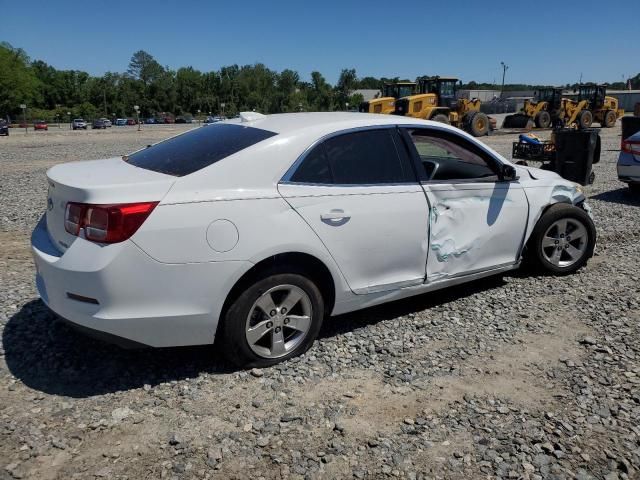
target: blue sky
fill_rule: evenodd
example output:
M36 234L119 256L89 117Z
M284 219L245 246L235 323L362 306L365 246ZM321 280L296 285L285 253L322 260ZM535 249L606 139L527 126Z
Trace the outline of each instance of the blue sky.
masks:
M332 84L336 81L342 68L356 68L358 76L397 76L411 78L424 74L454 75L466 81L501 82L501 60L508 64L507 83L563 84L577 82L581 72L585 81L620 81L623 75L632 76L640 72L640 38L632 30L640 15L640 0L621 0L604 3L589 0L487 1L483 2L462 0L432 2L424 1L267 1L182 1L112 0L107 2L47 1L24 2L0 0L0 39L22 48L34 59L40 59L60 69L81 69L97 75L109 71L125 71L132 53L140 48L150 52L161 64L174 68L190 65L201 70L213 70L225 65L261 62L274 69L293 68L306 80L312 70L319 70Z

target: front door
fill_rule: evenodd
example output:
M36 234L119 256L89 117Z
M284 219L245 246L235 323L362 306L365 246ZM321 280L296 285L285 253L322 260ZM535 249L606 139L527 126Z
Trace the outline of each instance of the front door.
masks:
M528 216L528 203L522 186L516 181L501 181L498 174L500 165L498 160L469 140L452 132L433 129L415 129L406 131L406 136L414 146L425 175L422 184L430 203L430 244L427 265L427 281L435 281L513 264L517 261L521 249Z

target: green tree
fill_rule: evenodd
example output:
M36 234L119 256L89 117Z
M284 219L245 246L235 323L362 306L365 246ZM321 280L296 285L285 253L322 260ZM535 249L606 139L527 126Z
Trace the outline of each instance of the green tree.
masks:
M30 106L38 106L42 100L42 86L30 65L29 58L23 50L18 48L14 48L9 44L5 42L0 43L0 117L17 114L20 112L19 104L24 103Z
M336 86L336 91L338 99L337 109L344 109L346 103L347 103L352 92L357 86L357 77L355 69L342 69L338 82Z

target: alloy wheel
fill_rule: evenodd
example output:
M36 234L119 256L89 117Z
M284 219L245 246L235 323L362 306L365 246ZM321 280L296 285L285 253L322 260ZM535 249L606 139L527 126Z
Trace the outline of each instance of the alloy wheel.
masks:
M261 357L271 359L285 356L299 346L308 333L312 322L313 309L310 297L304 290L294 285L284 284L271 288L265 292L255 301L250 310L246 321L245 334L247 342L252 351Z
M579 220L572 218L561 218L550 225L543 237L541 246L543 255L546 260L555 266L563 268L569 267L583 258L587 251L588 241L588 231L584 224Z

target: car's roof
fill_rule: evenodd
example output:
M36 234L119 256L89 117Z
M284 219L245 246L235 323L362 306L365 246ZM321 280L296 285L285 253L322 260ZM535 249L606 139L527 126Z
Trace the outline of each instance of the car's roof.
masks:
M267 115L247 122L240 122L244 125L267 130L280 134L286 134L313 128L330 131L337 131L351 128L404 124L417 124L425 125L433 122L407 117L391 115L344 112L305 112L301 113L291 113ZM238 123L238 119L228 123Z

